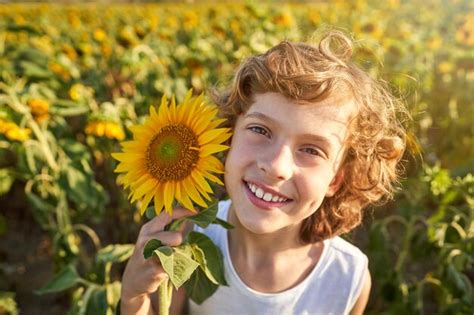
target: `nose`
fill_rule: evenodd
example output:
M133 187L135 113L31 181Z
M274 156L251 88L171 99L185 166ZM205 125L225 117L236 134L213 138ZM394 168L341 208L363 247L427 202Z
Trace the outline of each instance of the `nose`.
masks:
M292 172L294 165L293 155L291 150L289 146L284 144L279 145L275 144L267 149L263 149L258 156L257 164L258 168L270 178L275 179L281 180L285 180L291 177Z

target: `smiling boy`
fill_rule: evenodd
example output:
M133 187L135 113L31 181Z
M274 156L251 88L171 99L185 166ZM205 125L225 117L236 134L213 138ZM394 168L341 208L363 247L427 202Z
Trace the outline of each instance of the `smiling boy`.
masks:
M209 236L220 248L224 257L225 274L229 287L221 287L200 306L189 300L189 312L195 314L362 314L369 298L371 283L367 257L356 247L340 237L360 224L364 207L391 196L399 172L398 164L405 147L405 132L397 118L397 113L404 112L403 106L389 93L387 88L352 63L352 42L342 32L332 31L325 36L317 46L284 41L263 54L251 57L241 64L231 87L214 98L234 131L225 165L225 185L230 199L219 203L219 217L236 226L228 231L216 225L194 229ZM129 263L123 281L122 310L145 309L151 312L153 308L142 307L147 301L144 292L141 300L137 300L137 292L142 292L133 277L147 271L137 263ZM155 228L154 237L173 245L180 244L181 236ZM185 302L182 291L174 296L172 311L180 313ZM158 276L146 283L148 289L157 287L161 280ZM154 224L163 228L163 217L157 217ZM154 272L162 275L158 265Z

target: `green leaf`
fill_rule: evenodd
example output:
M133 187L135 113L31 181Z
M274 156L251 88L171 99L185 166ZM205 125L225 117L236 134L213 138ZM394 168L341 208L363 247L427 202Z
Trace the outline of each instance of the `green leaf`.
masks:
M0 169L0 196L5 194L8 193L14 181L14 177L12 173L12 170L8 168L4 168Z
M216 224L220 225L224 228L227 229L232 229L235 227L229 223L228 222L216 217L216 218L212 223L212 224Z
M187 221L189 221L193 222L202 228L205 228L211 224L216 218L218 210L218 202L219 201L215 200L214 201L210 206L210 207L204 210L197 214L197 215L186 218Z
M143 254L145 259L147 259L151 257L152 256L154 251L160 247L164 245L163 244L160 240L156 239L150 239L146 244L144 248Z
M190 279L184 285L186 289L186 293L188 297L192 299L196 304L201 304L208 298L213 295L219 286L211 282L201 268L198 268L192 275Z
M188 238L188 243L192 244L193 254L195 254L195 258L200 264L200 266L203 271L208 277L211 282L222 285L227 285L224 274L223 257L221 252L219 248L214 244L210 238L203 234L198 232L193 231L189 233Z
M71 161L63 166L59 182L60 187L67 193L68 199L72 200L79 209L80 210L84 210L88 209L99 210L103 209L103 207L107 200L107 196L105 191L102 186L95 181L93 174L88 161L86 159L82 159L76 162Z
M6 29L10 32L26 32L30 34L31 35L40 35L42 34L38 29L33 26L29 24L25 24L21 25L17 24L10 24L6 26Z
M159 258L162 266L164 270L168 275L170 280L176 289L180 287L188 280L199 265L197 262L192 259L186 251L179 248L172 248L168 246L163 246L154 251L154 252Z
M36 211L32 211L33 215L42 228L46 229L50 223L50 218L51 214L55 213L55 207L45 199L40 198L35 194L31 192L26 192L26 196L28 201L35 210Z
M72 116L76 116L84 114L89 112L90 108L87 106L80 105L76 104L76 107L72 108L66 108L52 107L50 111L52 114L61 116L65 117Z
M109 305L115 312L117 308L117 302L120 300L121 290L121 282L119 281L114 281L106 286L107 302L108 306ZM119 309L121 307L119 306L118 306Z
M88 300L87 306L85 314L107 314L107 308L108 306L106 292L105 288L101 287L102 288L96 288L92 291Z
M40 289L35 291L37 294L42 295L48 293L53 293L62 291L70 288L77 284L80 279L81 279L76 270L74 266L68 265L57 274L54 277L50 282Z
M207 277L211 282L217 285L219 285L218 281L215 278L207 266L205 255L201 248L200 248L195 244L193 244L192 248L193 252L193 256L196 261L198 262L200 267Z
M99 250L97 256L97 261L117 263L122 262L128 259L132 255L134 248L134 244L111 244Z

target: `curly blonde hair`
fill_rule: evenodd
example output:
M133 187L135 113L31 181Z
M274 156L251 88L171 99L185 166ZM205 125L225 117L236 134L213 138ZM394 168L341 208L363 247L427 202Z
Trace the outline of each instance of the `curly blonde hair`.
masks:
M250 57L240 64L231 87L222 92L212 91L212 97L231 127L235 127L236 118L247 111L253 102L253 97L256 93L277 92L291 100L300 101L318 102L335 93L342 93L357 104L356 114L349 124L350 134L346 142L346 152L341 166L344 172L343 184L334 196L325 198L319 210L304 220L300 233L301 240L306 243L315 242L348 232L361 223L362 211L369 204L379 203L392 197L401 172L400 161L406 146L406 131L400 121L400 114L408 116L403 103L392 95L387 84L372 78L352 62L353 46L352 42L343 32L332 30L325 34L318 45L283 41L263 54Z

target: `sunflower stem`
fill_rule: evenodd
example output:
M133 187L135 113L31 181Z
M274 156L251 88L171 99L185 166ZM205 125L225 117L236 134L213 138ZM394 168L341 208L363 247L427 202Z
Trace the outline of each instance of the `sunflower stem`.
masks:
M169 288L169 278L166 278L160 285L158 291L158 299L159 311L159 315L169 315L169 310L171 302L172 292Z

